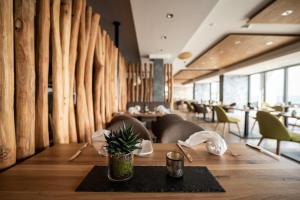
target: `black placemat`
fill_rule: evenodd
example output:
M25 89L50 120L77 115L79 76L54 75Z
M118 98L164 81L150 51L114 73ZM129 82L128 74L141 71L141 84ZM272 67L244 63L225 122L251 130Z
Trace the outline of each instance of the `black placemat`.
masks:
M108 180L107 175L107 167L95 166L84 179L76 189L77 192L226 192L206 167L184 167L184 176L181 178L172 178L167 176L166 167L162 166L156 166L158 167L151 166L147 167L137 166L134 169L134 175L129 181L125 182L112 182Z

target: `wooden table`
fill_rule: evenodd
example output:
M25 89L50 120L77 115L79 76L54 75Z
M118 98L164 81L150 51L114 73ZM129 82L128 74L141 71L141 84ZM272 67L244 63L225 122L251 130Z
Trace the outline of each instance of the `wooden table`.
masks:
M16 166L11 168L0 174L0 200L15 200L22 199L26 200L47 199L74 200L82 199L86 200L93 199L149 199L187 199L191 200L206 199L291 199L299 199L300 195L300 165L283 158L279 161L273 159L247 147L241 144L234 144L230 145L231 150L242 155L237 157L227 154L221 157L212 155L206 152L205 147L201 146L195 151L190 151L194 161L190 163L186 161L185 165L202 166L207 166L227 192L223 193L115 193L109 192L105 193L79 192L74 192L75 189L83 179L87 175L94 165L106 165L106 158L98 155L91 145L73 162L65 161L82 145L76 144L69 145L57 145L44 151ZM175 144L154 144L154 153L149 157L141 158L135 157L135 165L140 166L158 166L165 165L165 153L171 150L178 150Z

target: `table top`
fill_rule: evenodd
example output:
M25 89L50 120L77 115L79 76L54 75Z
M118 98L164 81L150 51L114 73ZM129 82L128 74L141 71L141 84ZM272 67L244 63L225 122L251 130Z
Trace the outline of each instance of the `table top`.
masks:
M205 150L205 146L201 145L195 151L189 150L194 159L192 163L185 161L185 165L198 166L207 166L209 169L226 191L225 193L115 193L111 192L101 193L83 192L85 193L74 192L76 188L94 165L106 165L106 158L98 155L92 146L87 147L77 159L71 162L67 161L69 157L75 153L82 144L72 144L68 145L56 145L9 169L0 174L0 194L1 200L12 200L23 199L27 200L40 199L100 199L187 199L191 200L195 199L259 199L263 198L268 199L299 199L300 193L300 165L283 158L279 161L276 160L241 144L233 144L229 146L233 152L242 154L236 157L226 153L224 156L215 156L210 154ZM136 166L161 166L165 165L165 156L168 151L174 150L178 150L175 144L154 144L154 153L147 157L136 157L134 162Z

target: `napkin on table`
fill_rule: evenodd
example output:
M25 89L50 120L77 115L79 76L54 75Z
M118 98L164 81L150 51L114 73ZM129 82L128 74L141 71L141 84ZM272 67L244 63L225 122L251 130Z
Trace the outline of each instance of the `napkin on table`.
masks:
M179 140L178 143L187 147L192 148L199 144L207 142L206 143L206 145L207 151L213 154L218 155L223 155L227 150L227 145L225 141L218 133L211 131L201 131L193 134L185 141L183 141Z

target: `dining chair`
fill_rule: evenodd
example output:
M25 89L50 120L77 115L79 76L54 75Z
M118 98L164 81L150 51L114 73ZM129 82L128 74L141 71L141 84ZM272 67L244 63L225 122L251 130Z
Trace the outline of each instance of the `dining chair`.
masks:
M214 106L214 110L216 111L218 122L217 120L217 124L215 130L217 130L219 123L223 123L224 124L223 129L223 138L225 135L225 128L227 123L228 125L228 129L230 132L230 124L233 123L231 124L236 124L236 125L238 129L239 135L241 136L240 128L238 123L241 121L237 118L231 117L230 117L226 114L225 110L220 106Z
M300 143L300 134L292 133L294 132L289 132L288 130L280 120L275 116L268 112L262 111L258 111L257 114L257 118L256 116L259 125L260 133L262 136L258 144L258 147L264 139L273 139L277 140L276 154L280 154L280 142L283 141L288 141Z

